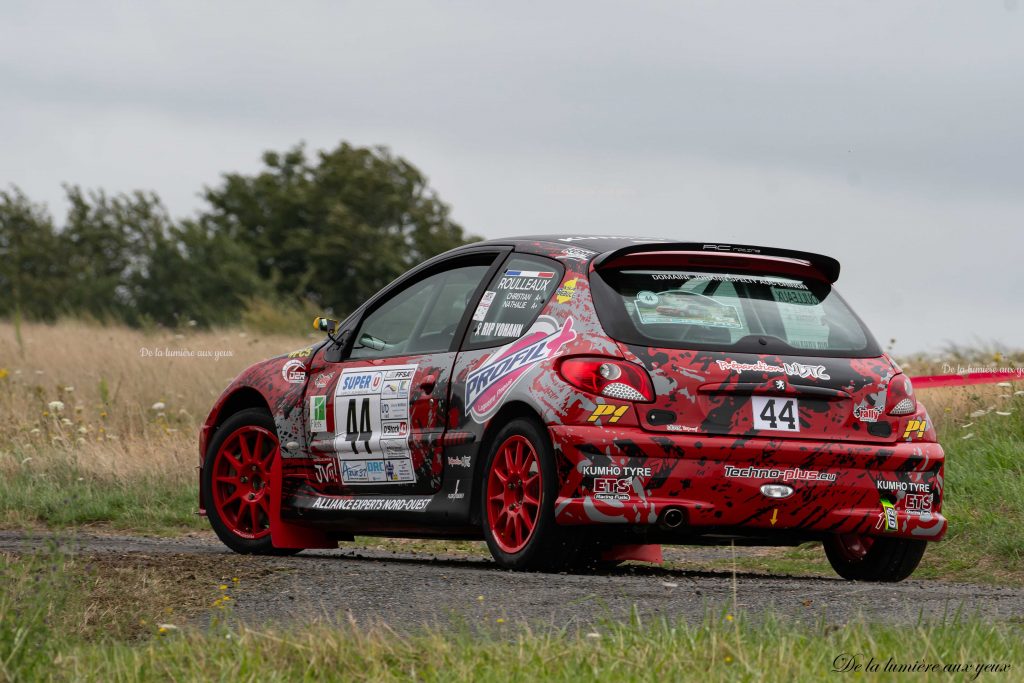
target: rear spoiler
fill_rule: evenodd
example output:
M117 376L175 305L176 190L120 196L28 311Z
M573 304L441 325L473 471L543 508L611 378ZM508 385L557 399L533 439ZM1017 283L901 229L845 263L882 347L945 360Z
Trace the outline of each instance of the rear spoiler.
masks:
M780 258L803 261L818 271L830 284L837 281L840 273L840 264L836 259L823 255L800 251L768 247L740 245L701 243L666 242L662 243L652 243L634 244L604 253L593 260L593 268L598 268L602 265L622 257L637 253L658 252L698 252L720 254L733 254L774 258Z

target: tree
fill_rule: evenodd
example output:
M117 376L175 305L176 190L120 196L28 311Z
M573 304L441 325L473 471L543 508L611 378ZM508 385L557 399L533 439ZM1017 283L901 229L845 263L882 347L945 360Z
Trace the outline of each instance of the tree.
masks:
M0 315L19 317L23 314L36 319L53 319L61 312L62 302L66 287L66 272L61 264L59 240L51 218L43 206L32 203L21 190L12 187L9 191L0 190Z
M211 208L201 217L221 233L250 246L258 262L260 275L271 282L279 295L311 299L344 315L401 273L425 259L474 239L466 236L461 227L450 219L450 211L417 168L384 147L362 148L343 143L332 151L317 153L315 163L310 163L301 145L281 154L269 151L263 155L264 169L255 175L226 174L218 187L206 188L204 195Z

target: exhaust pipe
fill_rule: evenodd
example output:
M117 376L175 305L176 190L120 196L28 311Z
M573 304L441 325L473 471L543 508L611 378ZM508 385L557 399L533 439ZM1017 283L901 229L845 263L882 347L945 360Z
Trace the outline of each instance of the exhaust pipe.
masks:
M681 526L685 521L685 515L683 510L677 507L672 507L667 509L663 512L659 521L659 526L665 530L674 530Z

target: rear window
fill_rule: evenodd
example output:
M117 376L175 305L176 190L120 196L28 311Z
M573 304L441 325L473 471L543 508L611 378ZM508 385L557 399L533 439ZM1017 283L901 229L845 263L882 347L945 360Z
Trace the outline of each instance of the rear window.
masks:
M881 355L876 343L860 321L830 285L821 282L768 275L657 268L604 270L592 274L592 287L598 314L607 332L620 342L649 346L828 356L873 356Z

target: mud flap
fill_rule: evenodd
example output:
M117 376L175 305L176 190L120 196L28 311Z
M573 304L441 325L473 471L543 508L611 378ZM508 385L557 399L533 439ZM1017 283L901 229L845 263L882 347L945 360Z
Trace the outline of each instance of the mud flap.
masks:
M606 561L639 561L657 564L663 564L663 558L661 545L657 544L641 544L637 545L617 545L613 546L601 554L601 560Z
M337 548L337 541L331 539L321 531L282 520L281 515L281 507L283 495L283 459L279 453L273 462L271 469L271 492L270 521L271 543L275 548L290 549L306 549Z

